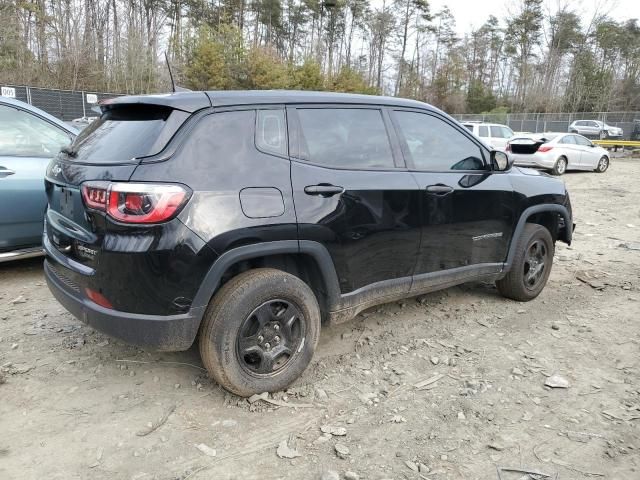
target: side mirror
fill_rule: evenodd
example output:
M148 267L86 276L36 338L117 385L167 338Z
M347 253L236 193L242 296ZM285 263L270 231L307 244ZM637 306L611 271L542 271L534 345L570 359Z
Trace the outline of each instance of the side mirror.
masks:
M508 156L505 152L494 150L490 152L491 163L494 170L499 171L505 171L511 169L511 163Z

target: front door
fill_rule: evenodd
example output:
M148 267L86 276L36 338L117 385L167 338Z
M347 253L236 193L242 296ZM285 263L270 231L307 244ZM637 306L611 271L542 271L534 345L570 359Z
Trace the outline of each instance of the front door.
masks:
M446 273L474 274L499 272L506 257L516 220L516 211L513 190L508 176L502 172L493 172L488 165L488 151L461 127L439 114L407 110L394 110L393 117L407 165L411 168L420 190L422 239L415 275Z
M594 148L594 144L588 139L584 137L580 136L574 135L574 140L576 144L576 148L580 150L580 168L583 169L590 170L595 169L600 159L600 155L598 151Z
M311 106L287 109L290 134L291 175L300 240L316 241L327 247L336 269L342 293L349 293L377 282L397 280L401 290L408 291L420 242L419 213L419 201L415 179L402 165L398 145L385 112L376 107Z

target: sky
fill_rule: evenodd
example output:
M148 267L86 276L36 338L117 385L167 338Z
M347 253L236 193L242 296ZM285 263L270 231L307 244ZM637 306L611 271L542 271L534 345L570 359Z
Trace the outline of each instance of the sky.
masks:
M447 4L456 20L457 31L461 35L470 31L472 27L476 28L482 25L491 14L499 18L503 17L511 10L515 10L515 6L520 2L505 0L429 0L432 14L438 11ZM559 5L567 4L570 8L583 17L583 24L588 24L592 18L595 12L605 13L617 20L633 18L640 18L640 0L544 0L545 10L553 12L557 11Z

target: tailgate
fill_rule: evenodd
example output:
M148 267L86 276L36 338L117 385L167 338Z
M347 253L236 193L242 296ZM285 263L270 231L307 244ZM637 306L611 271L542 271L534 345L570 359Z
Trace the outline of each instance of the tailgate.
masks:
M59 160L54 160L48 166L45 181L45 188L48 204L45 220L45 235L43 241L45 248L55 249L53 252L93 269L97 266L100 251L105 233L105 220L103 216L94 214L86 210L82 197L80 184L86 180L128 180L138 164L115 166L111 166L107 169L97 166L77 165ZM65 263L63 258L55 256L60 263Z

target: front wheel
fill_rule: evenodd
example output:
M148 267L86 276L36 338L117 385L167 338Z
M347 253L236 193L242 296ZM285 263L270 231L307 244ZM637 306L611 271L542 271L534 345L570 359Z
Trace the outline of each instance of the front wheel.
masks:
M605 140L608 136L608 132L604 130L601 130L599 134L599 139L601 140Z
M602 156L604 157L601 157L598 163L596 168L596 172L601 173L605 173L609 166L609 160L606 156Z
M318 341L320 329L320 312L317 300L311 289L299 278L279 270L264 268L247 271L233 278L216 293L208 307L200 331L199 346L203 363L214 380L227 390L241 396L249 396L256 393L281 391L286 388L301 375L308 365L314 353Z
M566 172L567 166L567 159L564 157L560 157L556 162L552 170L551 169L551 174L557 176L562 175Z
M506 276L496 282L497 289L504 296L519 301L529 301L537 297L545 286L551 271L554 253L554 244L550 232L544 227L537 224L527 223L516 247L516 253L509 272Z

